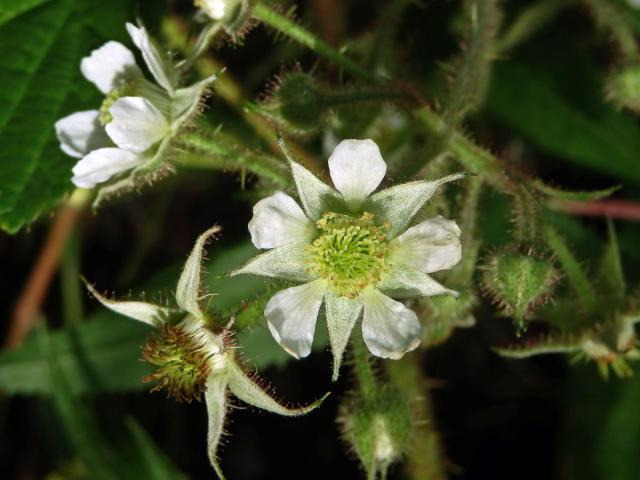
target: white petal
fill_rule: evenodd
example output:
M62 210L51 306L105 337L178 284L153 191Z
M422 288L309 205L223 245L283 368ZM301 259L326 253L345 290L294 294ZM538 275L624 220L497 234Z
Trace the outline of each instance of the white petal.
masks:
M325 280L320 279L312 282L280 291L270 299L265 308L265 316L270 330L274 338L285 350L296 358L305 357L310 353L318 314L327 285Z
M93 188L96 184L104 182L108 180L113 176L117 174L131 169L145 162L144 158L133 153L117 148L102 148L93 151L83 158L73 167L72 171L74 175L71 181L77 186L83 188Z
M336 188L343 196L348 205L358 209L363 200L379 186L386 172L386 165L376 144L370 139L364 140L344 140L336 146L328 161L331 178Z
M98 89L104 94L108 93L118 86L118 82L134 77L141 77L142 73L136 64L134 55L131 51L119 42L109 41L99 48L93 51L90 56L83 58L81 62L81 71L85 78L95 84Z
M166 136L169 130L169 125L163 114L148 100L142 97L121 97L108 109L114 119L106 125L106 130L111 139L121 148L136 153L142 153Z
M459 262L461 258L460 228L454 221L438 216L415 225L394 240L389 255L389 260L410 266L422 272L429 273L451 268Z
M384 295L374 288L362 295L364 307L362 330L364 340L371 353L381 358L399 359L407 352L416 348L420 343L422 332L422 328L416 314L402 304Z
M91 151L100 148L110 145L111 143L102 126L99 121L99 112L95 110L76 112L59 120L55 124L55 131L60 144L60 148L68 155L77 158L81 158Z
M169 92L172 93L174 89L175 79L175 72L167 57L163 55L158 47L149 36L148 33L144 27L138 27L128 22L126 25L128 32L134 43L142 53L144 61L152 74L158 83Z
M258 248L265 249L279 247L297 241L307 240L313 231L313 226L295 200L283 192L277 192L272 195L259 201L253 208L253 216L248 226L253 244Z

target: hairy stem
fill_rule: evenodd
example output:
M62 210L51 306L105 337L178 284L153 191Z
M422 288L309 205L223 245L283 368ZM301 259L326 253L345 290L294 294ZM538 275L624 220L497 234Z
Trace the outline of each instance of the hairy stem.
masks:
M274 11L263 3L258 3L253 11L254 18L266 24L333 62L355 77L367 81L371 81L375 80L375 76L365 69L347 57L341 54L330 45L296 23L284 16Z
M551 226L543 226L543 233L547 243L558 259L569 280L581 299L586 308L591 312L595 311L597 307L597 302L594 290L587 276L562 237Z
M274 153L279 154L277 138L272 125L259 115L245 107L248 98L240 85L229 72L225 72L214 82L213 87L215 91L229 106L233 108L269 147ZM181 52L187 52L189 47L186 37L186 27L178 17L168 17L162 24L162 31L170 46ZM321 163L312 155L298 145L290 143L291 148L299 162L316 173L322 172ZM223 67L219 62L210 57L201 57L195 65L197 71L203 77L207 77L220 71Z
M420 365L420 356L414 352L397 361L387 362L387 371L394 384L399 388L410 398L414 416L420 422L414 422L414 429L412 437L412 447L408 450L407 467L409 478L416 480L443 480L447 478L444 459L439 435L435 428L432 407L428 392Z
M549 23L562 11L571 5L577 3L577 0L542 0L544 1L535 2L523 9L521 13L514 19L504 33L497 42L496 49L500 54L504 54L512 50L530 38L543 27Z
M291 176L288 168L284 163L273 157L263 154L232 146L227 142L218 140L219 134L211 137L204 136L197 133L190 133L183 136L181 140L186 150L179 157L175 163L183 167L234 171L247 170L263 178L272 182L279 188L288 188L291 184Z
M371 364L371 356L361 336L353 334L351 343L352 345L352 353L353 369L358 382L362 398L366 401L372 401L376 398L379 386L375 373Z
M14 347L20 344L35 324L39 310L48 290L51 280L56 269L65 244L81 212L90 203L93 194L90 190L76 189L67 201L59 210L55 221L50 230L34 267L14 308L8 334L5 341L6 347Z

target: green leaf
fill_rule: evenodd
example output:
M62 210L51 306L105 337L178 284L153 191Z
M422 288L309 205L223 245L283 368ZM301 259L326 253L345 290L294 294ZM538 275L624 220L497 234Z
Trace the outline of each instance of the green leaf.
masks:
M143 465L146 472L146 478L157 480L184 480L187 478L180 473L161 450L157 447L149 436L139 424L132 418L126 418L125 423L130 439L131 450L135 458Z
M51 150L51 141L54 136L53 125L58 116L77 69L77 31L67 24L71 14L73 3L69 0L56 0L48 3L21 16L0 28L0 143L3 147L0 152L0 227L12 233L16 231L25 223L33 220L41 210L52 207L70 187L69 173L73 160Z
M498 66L495 70L487 106L490 113L501 122L514 128L542 150L579 165L640 184L640 170L636 167L640 153L640 127L630 118L610 108L603 107L596 112L588 112L569 100L543 72L529 65L510 62ZM599 91L591 94L598 95Z
M20 15L50 0L0 0L0 26Z
M143 324L107 313L103 312L93 321L84 323L76 328L57 331L49 335L49 340L56 353L59 368L66 379L72 393L139 390L145 387L141 379L150 372L150 366L140 361L142 347L151 328ZM47 360L42 354L36 340L32 339L17 349L3 352L0 356L0 390L8 394L51 394L51 388L49 380Z

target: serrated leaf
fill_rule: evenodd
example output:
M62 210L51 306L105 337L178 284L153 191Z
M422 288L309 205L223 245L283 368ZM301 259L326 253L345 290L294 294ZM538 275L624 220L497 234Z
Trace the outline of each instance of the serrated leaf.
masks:
M0 27L0 143L4 146L0 151L0 227L10 232L15 232L26 222L32 221L42 209L52 207L70 187L69 171L74 160L48 150L54 136L53 125L58 116L77 69L77 30L70 28L67 24L72 12L73 3L69 0L55 0L31 11ZM64 176L60 177L60 164L65 165Z

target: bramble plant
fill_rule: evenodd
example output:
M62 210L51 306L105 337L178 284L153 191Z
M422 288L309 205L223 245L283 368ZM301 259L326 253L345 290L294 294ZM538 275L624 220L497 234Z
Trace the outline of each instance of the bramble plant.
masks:
M288 471L296 462L312 468L290 451L299 427L313 443L299 443L327 468L308 478L353 478L331 463L326 438L312 429L332 417L336 442L357 460L362 478L440 480L474 467L463 459L447 460L449 438L438 433L444 418L456 418L464 436L493 415L464 414L483 394L446 404L431 377L443 376L443 391L453 390L461 377L499 394L531 375L540 384L538 356L565 353L570 367L555 355L551 377L561 371L578 407L568 423L584 425L580 435L562 441L568 460L561 464L573 478L636 478L640 429L634 368L640 352L635 326L640 320L635 230L627 221L640 219L640 205L630 200L639 183L640 126L640 11L635 0L577 0L422 2L387 0L365 10L362 2L276 2L261 0L197 0L165 2L74 0L11 0L0 9L0 227L19 241L37 235L48 217L52 230L7 326L7 350L0 353L0 392L52 398L38 413L55 411L48 440L65 439L45 466L15 466L15 470L54 479L174 479L214 475L220 478L302 478ZM242 405L296 419L276 418L272 441L230 440L235 431L229 413ZM143 389L166 394L141 397L148 410L119 420L114 405L103 411L100 398ZM300 408L284 403L261 378L272 376L283 396L320 398ZM61 274L61 301L41 306L58 262ZM487 464L509 466L508 478L520 478L524 467L477 449ZM208 420L186 421L187 404L204 402ZM132 298L118 299L99 290L107 285L121 290L133 286ZM87 319L81 294L88 291L99 314ZM316 361L322 367L290 375L269 367L305 368ZM277 466L266 466L262 447L277 449ZM197 239L181 269L171 260ZM540 444L525 431L513 449ZM207 472L189 464L197 455L210 461ZM506 383L495 365L517 371ZM62 305L63 326L55 329L57 303ZM225 436L232 455L227 469L224 453ZM587 223L573 218L582 214L597 218ZM531 478L550 478L553 467ZM81 244L89 253L81 267Z

